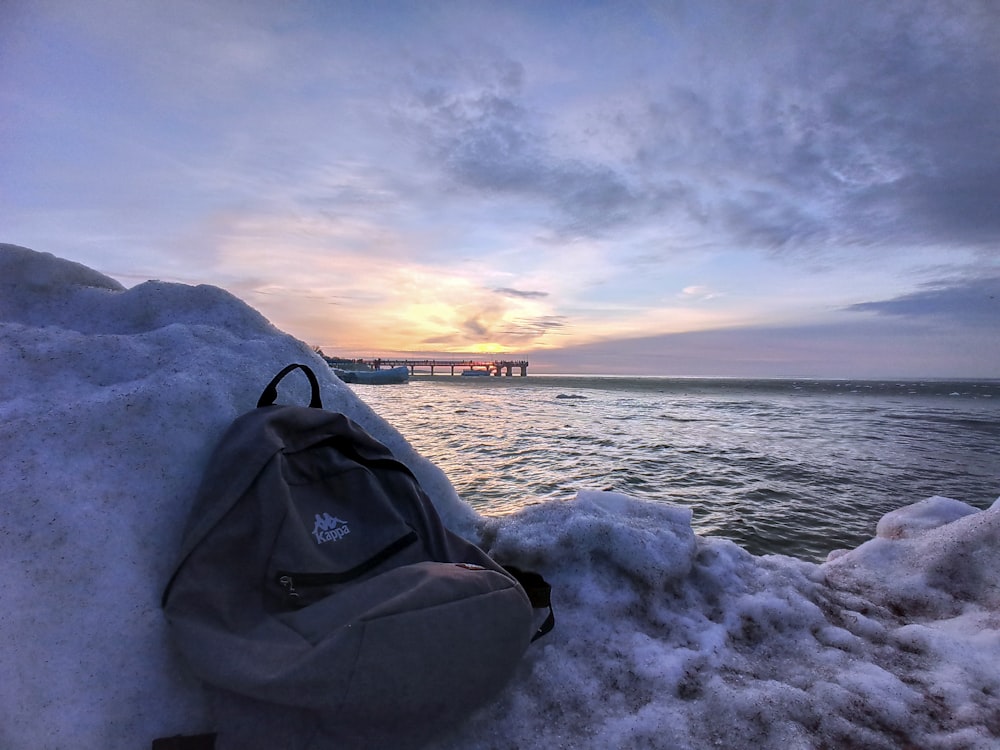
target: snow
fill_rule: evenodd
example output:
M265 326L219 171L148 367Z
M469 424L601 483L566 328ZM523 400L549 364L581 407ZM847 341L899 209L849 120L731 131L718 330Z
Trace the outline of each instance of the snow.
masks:
M503 561L539 570L553 583L557 629L531 647L513 681L495 701L431 744L436 748L840 748L1000 748L1000 500L985 512L936 496L885 515L873 540L818 565L780 556L754 557L728 541L694 535L688 510L607 493L582 492L571 502L542 504L503 518L481 518L459 499L445 477L337 380L306 345L281 332L241 301L218 288L151 282L129 288L78 264L14 246L0 244L0 558L5 574L0 581L0 749L147 748L154 737L211 730L212 719L199 685L178 660L168 641L158 598L171 569L191 499L213 444L233 418L252 407L269 378L289 361L310 362L321 376L323 404L351 415L413 468L452 529L476 538ZM306 383L291 376L279 386L279 401L306 403Z

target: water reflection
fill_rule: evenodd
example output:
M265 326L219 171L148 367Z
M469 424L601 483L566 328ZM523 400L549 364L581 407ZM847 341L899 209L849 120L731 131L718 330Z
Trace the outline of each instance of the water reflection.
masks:
M485 513L504 514L541 500L572 498L579 489L609 490L691 506L697 531L732 538L756 553L782 552L818 560L834 548L854 546L873 535L876 521L887 511L934 494L944 494L985 508L1000 492L1000 402L988 388L963 386L977 397L952 398L947 387L896 384L767 382L756 388L757 381L682 382L659 379L531 379L519 384L503 379L417 379L404 386L352 386L357 393L448 475L461 496Z

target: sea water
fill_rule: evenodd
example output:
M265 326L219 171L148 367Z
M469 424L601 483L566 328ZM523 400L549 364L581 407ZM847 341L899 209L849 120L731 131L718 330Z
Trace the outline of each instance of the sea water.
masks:
M1000 381L874 381L692 379L532 375L483 378L417 376L405 386L353 385L355 392L423 454L442 468L463 498L485 514L506 514L542 501L570 499L581 489L609 490L691 508L696 532L730 538L755 554L781 553L819 562L832 550L854 547L873 536L876 522L886 512L934 495L944 495L984 509L1000 495Z

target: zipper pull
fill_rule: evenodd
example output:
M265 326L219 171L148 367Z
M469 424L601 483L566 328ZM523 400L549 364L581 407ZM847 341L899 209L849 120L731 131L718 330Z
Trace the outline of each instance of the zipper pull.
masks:
M280 575L277 582L285 589L287 600L288 598L290 604L294 605L298 604L298 600L300 599L300 595L295 588L293 578L289 575Z

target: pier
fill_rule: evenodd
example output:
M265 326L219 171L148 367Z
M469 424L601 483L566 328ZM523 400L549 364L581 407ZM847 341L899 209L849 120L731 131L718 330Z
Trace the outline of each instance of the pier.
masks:
M451 376L456 376L456 368L460 368L459 375L466 371L471 371L483 375L512 377L514 370L518 370L521 377L527 376L528 360L497 360L465 359L451 360L429 359L403 359L375 358L360 361L373 370L403 366L408 367L411 375L416 374L417 368L428 371L430 375L435 375L435 369L448 371Z

